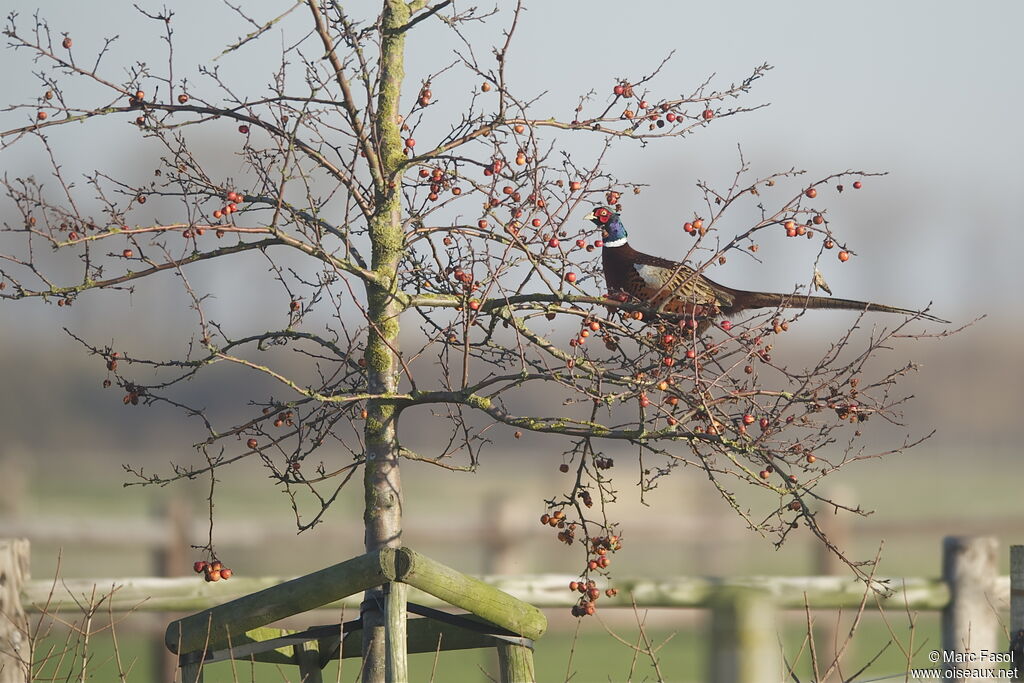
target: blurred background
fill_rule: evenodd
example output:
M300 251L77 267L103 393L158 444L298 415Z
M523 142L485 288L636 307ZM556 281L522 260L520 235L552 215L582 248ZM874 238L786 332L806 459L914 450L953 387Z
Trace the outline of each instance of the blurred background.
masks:
M545 93L533 113L570 118L578 96L594 89L600 102L618 78L639 79L675 51L651 87L660 97L691 91L713 73L717 88L741 80L764 61L775 67L740 104L771 106L719 121L683 140L647 146L619 144L605 163L619 177L650 186L623 207L635 248L672 256L685 254L677 219L685 206L701 207L697 180L727 187L739 165L737 144L756 175L797 167L815 177L847 169L889 172L828 201L856 257L844 265L829 259L822 269L836 295L918 308L933 302L932 312L959 325L987 316L959 335L905 344L884 358L893 368L910 359L922 364L904 388L917 397L905 409L907 430L880 430L873 447L895 446L902 433L936 435L908 453L845 470L832 479L834 496L876 512L849 522L847 545L853 557L870 558L883 540L882 575L936 576L943 535L976 533L998 535L1003 573L1009 544L1022 541L1019 449L1014 436L1024 391L1018 348L1022 322L1020 257L1024 236L1015 201L1023 185L1019 30L1024 6L1015 2L704 3L594 2L530 3L509 56L510 82L523 93ZM202 528L206 483L187 484L156 490L124 487L123 463L167 470L167 462L195 459L179 415L166 410L123 409L119 394L101 390L105 369L61 328L102 346L113 338L156 357L181 351L194 324L178 285L169 280L144 284L131 296L92 293L67 310L33 301L0 304L0 519L7 530L31 530L33 577L69 576L138 576L167 571L148 542L123 543L135 525L182 501L196 529ZM474 474L454 474L411 462L405 469L408 544L466 572L576 572L581 559L535 523L545 499L558 493L559 444L553 440L501 432ZM610 450L621 470L618 515L629 550L615 557L622 576L812 574L823 569L816 544L803 533L780 549L746 530L699 475L678 471L642 502L626 481L635 454ZM239 574L298 575L361 553L361 490L351 486L320 529L295 537L288 500L273 490L256 465L225 475L218 491L219 545ZM162 64L158 27L123 1L96 4L53 0L40 11L56 32L69 31L84 55L99 48L103 37L119 35L104 63L115 81L134 60ZM53 133L67 173L102 168L117 178L151 173L155 162L126 121L100 120ZM182 73L217 56L225 43L250 30L222 5L192 0L174 4L177 60ZM761 264L734 258L713 278L737 287L785 292L808 281L811 252L762 239ZM450 34L429 21L409 39L406 98L414 98L423 77L454 60ZM257 50L217 62L238 93L263 94L283 42L280 31ZM701 612L668 612L652 616L660 632L687 631L666 652L684 673L699 650ZM850 323L847 314L816 312L804 317L785 354L813 354ZM40 91L28 53L5 52L5 101L30 102ZM27 139L1 152L5 175L49 174L40 146ZM481 61L500 40L510 3L500 3L497 18L467 30ZM267 295L255 279L232 293L233 316L260 319ZM555 646L575 628L564 609L553 618L551 667L562 677L567 655ZM223 149L225 173L240 172L236 139L211 134L206 152ZM264 21L286 9L284 4L255 0L244 4L248 15ZM600 658L579 657L580 680L603 680ZM26 28L39 3L7 0ZM0 110L0 129L24 125L27 113ZM476 80L451 72L443 88L470 91ZM210 272L206 286L235 287L238 275ZM628 632L633 616L605 613L605 621ZM9 202L0 204L0 221L18 221ZM500 543L480 530L501 519ZM588 140L576 136L566 146L585 154ZM220 387L226 398L248 390L243 384ZM583 635L601 636L602 626L589 619ZM928 615L920 626L937 639L934 620Z

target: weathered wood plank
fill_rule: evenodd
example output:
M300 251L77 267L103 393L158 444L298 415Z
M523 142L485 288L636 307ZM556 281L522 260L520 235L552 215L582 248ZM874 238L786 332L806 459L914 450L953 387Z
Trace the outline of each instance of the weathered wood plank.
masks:
M722 591L716 597L712 611L711 642L709 667L711 683L775 683L788 679L782 665L774 605L770 597L757 591L745 588L735 588L729 591Z
M227 582L207 583L193 577L173 579L130 578L65 579L55 586L53 580L29 580L22 589L22 602L27 613L38 613L53 590L51 609L72 610L78 609L71 596L88 596L96 586L105 591L118 588L108 601L113 612L136 611L197 611L290 581L296 577L236 577ZM813 608L827 609L856 607L861 599L865 584L848 577L782 577L755 576L718 579L699 577L675 577L657 580L625 577L615 579L620 592L616 598L601 598L602 607L631 607L630 591L640 607L706 607L717 591L737 586L749 587L769 592L781 609L803 609L805 592ZM482 582L538 607L568 607L575 601L567 589L569 582L579 576L560 575L482 576ZM880 601L902 609L905 600L912 610L940 610L949 603L949 589L941 578L907 578L877 579L877 585L888 587L893 591ZM1009 576L996 578L993 604L1002 611L1009 608ZM357 609L362 597L355 595L321 606L328 610ZM409 595L411 601L431 607L443 606L443 600L418 590Z
M499 683L534 683L536 679L532 650L527 646L505 642L500 642L497 646L497 651L499 667Z
M530 639L538 639L547 628L547 620L541 611L532 605L481 581L466 575L407 548L401 548L396 551L396 568L398 579L438 598L449 604L473 613L486 620Z
M394 579L394 550L384 548L307 575L236 599L173 622L168 627L164 641L172 652L192 652L200 650L219 650L241 637L248 631L286 617L316 609L326 604Z
M406 683L408 678L407 643L407 605L408 585L397 581L389 584L386 588L385 596L386 626L386 639L385 643L386 653L386 678L389 682L398 683Z
M1010 649L1013 655L1017 674L1016 680L1021 680L1024 660L1024 545L1011 545L1010 550Z
M998 543L996 538L987 536L944 537L943 548L943 576L950 588L951 600L942 613L942 648L945 653L959 653L1000 652L1000 616L992 607L993 582L997 575L996 562ZM963 662L955 661L948 664L948 668L968 674L997 668L997 663L986 658L975 659L968 657ZM960 680L963 676L954 676L950 680Z
M299 679L301 683L323 683L322 672L320 665L320 655L317 649L316 641L294 646L294 657L299 667Z
M27 539L0 539L0 683L24 683L28 678L27 661L30 656L30 649L28 624L22 602L22 593L23 585L29 578L30 545Z

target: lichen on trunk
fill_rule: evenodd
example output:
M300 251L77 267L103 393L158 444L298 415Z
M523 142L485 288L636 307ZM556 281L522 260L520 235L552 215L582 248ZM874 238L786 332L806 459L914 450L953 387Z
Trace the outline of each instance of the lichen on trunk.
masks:
M402 0L385 0L381 21L381 78L373 133L379 153L381 180L375 188L375 209L370 221L370 235L372 242L372 269L380 277L375 284L367 284L367 312L370 329L365 356L369 392L378 395L394 394L398 389L399 373L398 344L400 304L396 298L398 267L403 254L403 243L400 195L397 183L404 157L399 118L399 107L404 68L404 28L412 13ZM368 552L384 547L400 547L402 542L402 495L396 422L398 410L394 402L384 399L368 400L365 435L364 509L365 547ZM385 630L385 600L404 600L404 591L385 595L384 590L367 591L362 609L363 631L363 683L382 683L386 680L405 680L404 658L387 657L387 645L405 648L404 604L392 606L391 613L401 612L402 619L391 621Z

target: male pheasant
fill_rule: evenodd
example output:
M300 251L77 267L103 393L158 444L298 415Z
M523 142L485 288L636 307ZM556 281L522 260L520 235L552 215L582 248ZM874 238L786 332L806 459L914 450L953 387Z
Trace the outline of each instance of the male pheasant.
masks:
M700 329L706 328L711 319L722 315L730 316L749 309L766 308L833 309L868 310L908 315L940 323L948 322L923 312L863 301L806 295L769 293L735 289L718 284L698 273L687 265L637 251L628 244L627 233L618 214L605 207L600 207L586 217L602 229L603 244L602 253L603 268L610 295L624 294L646 303L660 312L697 320Z

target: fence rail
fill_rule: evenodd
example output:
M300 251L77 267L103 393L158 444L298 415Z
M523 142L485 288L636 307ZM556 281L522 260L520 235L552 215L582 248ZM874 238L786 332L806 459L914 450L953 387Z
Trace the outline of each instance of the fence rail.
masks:
M942 612L943 650L952 653L1000 652L1008 648L1001 641L1000 614L1010 611L1011 647L1017 652L1024 641L1024 546L1011 546L1011 575L999 576L996 570L997 539L990 537L947 537L943 543L942 578L878 578L871 587L851 578L835 576L721 578L679 577L664 580L615 578L620 595L602 600L602 607L701 608L712 609L711 680L717 683L775 683L782 680L774 614L777 609L857 609L868 593L872 606L876 600L890 608ZM146 578L7 581L6 597L0 600L0 654L16 637L10 626L24 620L24 613L72 611L100 595L111 594L104 608L115 612L138 611L177 612L197 611L266 588L293 577L239 578L210 585L191 577L183 578ZM567 607L574 601L567 585L573 577L557 575L483 577L492 585L538 607ZM0 575L14 577L27 575L28 541L0 541ZM976 669L986 664L968 657L950 666ZM413 592L411 601L433 606L437 602L428 595ZM329 606L358 609L359 596ZM0 672L0 683L16 682Z
M619 592L615 597L601 598L601 607L684 608L710 608L721 593L746 590L765 595L778 609L846 609L859 607L867 588L863 582L849 577L829 576L788 577L751 576L723 578L703 577L675 577L657 580L642 578L616 577L614 583ZM27 582L20 593L25 612L76 610L91 595L111 594L105 603L112 611L177 612L200 610L285 582L297 577L237 577L214 584L201 581L197 577L163 578L140 577L136 578L37 580ZM924 611L942 610L952 602L950 588L942 578L909 578L875 579L872 601L886 606ZM568 589L568 584L579 576L545 574L514 576L496 575L479 577L486 583L538 607L548 608L571 607L576 597ZM995 577L991 590L992 608L1001 612L1009 610L1010 576ZM413 591L409 600L428 606L439 606L443 603L430 595ZM358 608L361 598L355 596L327 605L323 609Z

